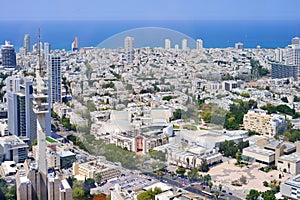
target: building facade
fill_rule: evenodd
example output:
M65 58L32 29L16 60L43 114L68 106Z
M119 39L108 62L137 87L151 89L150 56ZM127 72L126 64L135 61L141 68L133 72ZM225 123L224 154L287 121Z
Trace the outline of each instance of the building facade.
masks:
M35 140L37 136L36 133L36 116L33 110L33 82L29 81L18 76L7 77L7 83L6 81L7 89L7 94L8 116L8 132L21 138L22 140L31 142Z
M171 49L171 43L170 39L165 39L165 49L167 50Z
M272 137L276 135L284 133L287 127L287 124L284 116L275 114L269 115L266 111L258 109L252 109L254 110L249 110L247 114L244 115L243 121L243 125L246 130L249 130L254 131L260 134L261 135Z
M25 50L25 51L26 56L29 51L30 53L30 35L29 34L25 34L24 39L24 41L23 46Z
M197 39L196 44L196 49L199 50L203 48L203 41L201 39Z
M286 51L286 63L287 65L296 66L298 69L298 74L299 76L300 62L300 46L298 45L291 45L293 46L289 46L289 47Z
M97 179L97 176L101 176L101 180L103 181L115 178L120 176L121 174L121 166L106 162L106 161L105 161L96 160L92 161L84 163L73 163L73 175L80 175L86 177L84 178L88 178Z
M296 176L291 178L280 184L280 192L283 197L290 199L296 200L300 199L300 175L298 175Z
M9 43L11 42L5 41L5 45L2 45L1 51L2 57L2 66L9 68L17 67L16 66L16 55L15 51L14 46Z
M129 36L127 36L124 41L124 46L126 59L128 63L133 63L134 57L134 38Z
M49 63L48 67L49 77L49 83L50 89L49 87L50 93L50 99L51 109L55 102L61 102L61 57L57 55L50 55Z
M273 63L272 66L271 74L273 79L279 78L278 79L284 78L288 78L292 77L295 79L293 80L298 80L298 67L295 65L289 65L277 64Z

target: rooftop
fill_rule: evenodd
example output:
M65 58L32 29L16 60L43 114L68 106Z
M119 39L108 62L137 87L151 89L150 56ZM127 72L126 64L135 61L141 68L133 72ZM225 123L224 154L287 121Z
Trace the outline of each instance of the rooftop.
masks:
M270 150L265 149L255 145L253 145L248 147L242 150L244 151L248 151L260 154L267 156L270 156L275 155L275 152Z
M292 154L280 156L279 159L284 160L295 163L300 162L300 153L292 153Z

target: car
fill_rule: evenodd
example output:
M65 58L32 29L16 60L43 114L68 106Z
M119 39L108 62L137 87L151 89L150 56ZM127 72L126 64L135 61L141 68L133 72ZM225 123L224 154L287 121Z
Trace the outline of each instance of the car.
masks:
M230 192L227 194L232 195L232 193Z
M226 193L226 190L222 190L223 193Z

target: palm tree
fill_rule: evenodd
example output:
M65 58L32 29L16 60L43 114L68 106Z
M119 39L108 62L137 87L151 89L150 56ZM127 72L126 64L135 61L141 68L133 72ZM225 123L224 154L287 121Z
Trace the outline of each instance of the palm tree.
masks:
M210 189L211 192L211 189L213 185L213 184L210 180L208 183L208 186Z
M221 192L223 185L222 184L219 184L219 189Z
M217 200L220 194L220 192L216 190L215 193L216 198Z

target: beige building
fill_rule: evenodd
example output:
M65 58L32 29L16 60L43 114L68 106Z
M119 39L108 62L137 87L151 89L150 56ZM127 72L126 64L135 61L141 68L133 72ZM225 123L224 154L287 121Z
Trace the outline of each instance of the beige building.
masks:
M101 180L103 181L115 178L120 176L121 174L121 166L110 163L104 161L98 160L88 162L79 164L80 163L73 163L73 175L78 175L86 177L84 178L89 178L96 179L98 175L101 175Z
M251 158L258 162L263 163L269 165L273 165L277 166L277 169L291 174L296 175L300 173L300 141L293 143L281 140L276 140L260 139L254 144L248 147L243 149L243 156Z
M262 135L266 135L267 136L272 137L276 135L281 134L286 130L287 126L285 119L285 117L281 115L275 114L270 115L264 110L259 109L255 109L253 110L249 110L247 114L244 115L243 121L243 125L246 130L249 130L254 131Z
M279 157L278 160L277 165L277 169L281 171L285 171L293 175L296 175L300 173L300 153L299 153L296 152L289 155L284 155Z
M255 161L270 165L275 163L275 153L274 151L265 149L255 145L254 145L243 149L242 155L246 157L253 158L255 159Z

